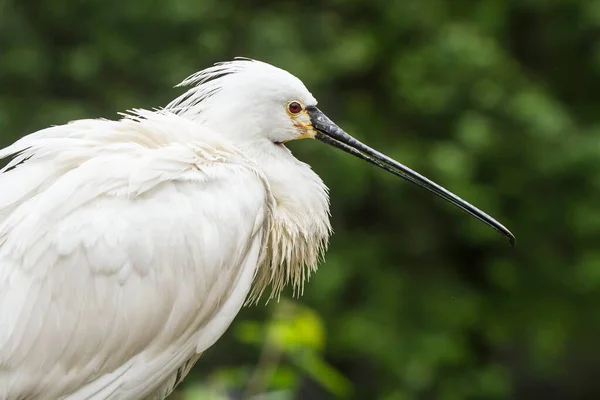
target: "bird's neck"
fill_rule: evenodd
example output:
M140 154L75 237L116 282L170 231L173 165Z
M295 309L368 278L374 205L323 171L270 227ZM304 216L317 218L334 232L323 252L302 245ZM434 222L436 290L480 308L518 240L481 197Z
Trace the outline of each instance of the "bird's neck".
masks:
M270 220L271 227L265 257L257 273L251 299L256 299L270 284L272 288L271 296L278 296L285 286L292 285L295 294L302 294L303 284L317 267L326 248L331 231L329 216L329 203L328 190L320 178L308 165L297 160L286 147L266 142L262 147L242 149L245 155L255 162L267 177L275 203Z

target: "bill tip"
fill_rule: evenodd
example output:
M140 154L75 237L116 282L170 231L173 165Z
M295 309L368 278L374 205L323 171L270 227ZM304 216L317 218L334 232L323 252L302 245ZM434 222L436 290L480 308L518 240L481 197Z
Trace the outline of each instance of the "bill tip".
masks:
M516 239L514 235L510 234L512 235L509 235L509 241L510 247L514 247L516 243Z

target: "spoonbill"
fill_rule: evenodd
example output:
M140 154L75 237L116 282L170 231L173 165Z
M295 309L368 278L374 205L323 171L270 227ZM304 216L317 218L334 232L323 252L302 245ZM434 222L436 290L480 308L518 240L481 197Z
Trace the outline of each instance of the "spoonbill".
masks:
M328 189L308 165L295 159L284 143L310 137L342 150L431 191L507 236L514 243L514 236L499 222L440 186L348 135L317 108L317 101L297 77L270 64L248 59L238 59L208 67L181 82L189 90L160 110L132 110L117 120L83 119L37 131L0 150L0 158L10 158L0 173L0 398L7 400L40 399L165 399L182 380L202 354L221 337L243 305L256 301L266 289L275 297L288 285L300 292L306 279L315 270L331 236Z

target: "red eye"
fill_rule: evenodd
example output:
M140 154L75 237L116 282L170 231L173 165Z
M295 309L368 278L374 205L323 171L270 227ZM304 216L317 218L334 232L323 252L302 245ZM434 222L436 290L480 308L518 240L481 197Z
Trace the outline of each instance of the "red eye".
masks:
M294 101L288 104L288 109L291 114L297 114L301 112L303 108L302 109L302 105L298 102Z

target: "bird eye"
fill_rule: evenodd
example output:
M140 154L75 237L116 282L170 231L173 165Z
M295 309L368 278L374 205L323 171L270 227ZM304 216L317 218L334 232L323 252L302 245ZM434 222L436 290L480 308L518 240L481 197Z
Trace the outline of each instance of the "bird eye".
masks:
M288 110L290 114L299 114L303 109L302 105L298 102L297 101L293 101L288 104Z

